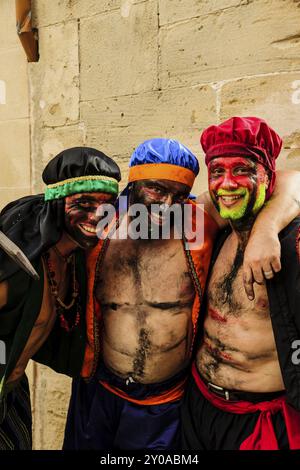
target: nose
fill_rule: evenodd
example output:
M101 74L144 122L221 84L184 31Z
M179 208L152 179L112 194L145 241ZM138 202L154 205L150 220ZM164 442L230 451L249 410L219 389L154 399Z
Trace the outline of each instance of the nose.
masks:
M171 206L173 201L173 195L169 193L168 194L165 199L164 201L164 205L165 204L169 206Z
M226 171L224 178L220 186L223 189L231 190L239 188L237 183L232 176L230 171Z
M90 211L88 214L88 221L93 224L93 223L97 223L100 219L100 215L96 215L96 210L94 211Z

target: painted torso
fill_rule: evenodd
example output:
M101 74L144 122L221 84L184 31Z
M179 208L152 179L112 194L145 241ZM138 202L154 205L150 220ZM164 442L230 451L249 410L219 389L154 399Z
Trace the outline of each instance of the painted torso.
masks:
M283 390L284 386L280 370L270 317L267 293L265 285L255 284L255 298L252 302L246 296L243 285L242 272L243 249L238 247L237 237L232 233L224 243L212 271L208 287L208 307L204 324L204 337L197 355L197 366L202 375L210 382L228 389L234 389L255 392L265 392Z
M136 381L143 383L159 383L173 376L184 368L189 361L192 336L192 309L195 293L188 269L188 265L181 240L110 240L104 259L100 268L100 276L96 291L97 300L100 304L103 321L103 327L101 331L102 357L107 367L120 377L131 377Z

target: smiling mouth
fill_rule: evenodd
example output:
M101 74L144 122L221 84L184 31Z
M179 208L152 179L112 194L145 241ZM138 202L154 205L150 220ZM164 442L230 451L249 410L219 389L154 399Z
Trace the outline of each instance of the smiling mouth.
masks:
M90 235L94 235L95 237L96 233L96 227L91 226L89 225L83 224L79 224L79 226L83 232L85 232L89 234Z
M221 201L224 206L229 207L230 207L236 204L239 200L243 199L244 195L231 195L233 196L225 195L227 196L223 195L222 196L218 196L218 200Z
M155 224L159 225L163 225L165 221L165 217L160 216L157 214L153 212L150 212L149 214L150 220L152 220Z

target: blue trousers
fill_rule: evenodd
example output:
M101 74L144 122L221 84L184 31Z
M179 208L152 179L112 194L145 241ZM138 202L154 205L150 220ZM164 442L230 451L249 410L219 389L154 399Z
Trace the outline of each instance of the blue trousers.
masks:
M180 450L180 408L181 401L159 405L141 405L133 403L118 396L104 388L98 381L102 379L123 390L132 398L141 399L157 395L169 389L181 380L186 373L182 372L169 380L158 384L151 384L129 383L113 374L102 363L95 377L88 383L81 379L73 379L72 392L66 425L63 449L68 450L90 449L97 450L166 450L175 451Z

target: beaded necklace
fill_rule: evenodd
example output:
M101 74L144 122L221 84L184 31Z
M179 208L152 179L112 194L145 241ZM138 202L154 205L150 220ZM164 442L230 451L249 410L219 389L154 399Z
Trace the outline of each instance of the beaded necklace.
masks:
M71 300L69 304L67 304L60 298L58 294L57 283L55 279L55 271L52 263L50 257L49 250L43 256L46 266L47 276L49 283L51 293L55 300L55 306L58 317L59 315L60 323L62 328L69 332L73 331L78 325L80 321L81 309L79 295L79 286L76 278L75 259L75 255L73 254L67 259L63 257L64 261L72 266L72 275L73 291L71 295ZM76 301L76 314L72 325L72 319L70 314L67 313L74 305Z

